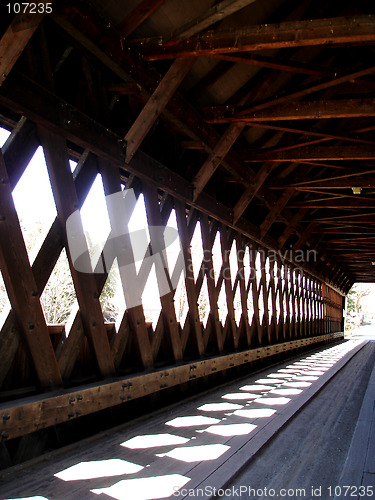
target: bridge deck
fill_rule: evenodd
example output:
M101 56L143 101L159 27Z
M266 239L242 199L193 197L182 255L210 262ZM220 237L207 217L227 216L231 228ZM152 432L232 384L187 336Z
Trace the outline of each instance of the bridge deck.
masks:
M347 342L317 350L191 399L133 423L46 456L46 460L3 472L0 484L0 499L36 497L51 500L79 500L106 498L141 500L160 498L213 498L214 489L226 488L225 498L263 498L272 493L274 498L331 498L339 493L338 485L371 486L375 485L375 428L374 405L375 381L375 343L370 336L354 337ZM369 491L362 498L372 498Z

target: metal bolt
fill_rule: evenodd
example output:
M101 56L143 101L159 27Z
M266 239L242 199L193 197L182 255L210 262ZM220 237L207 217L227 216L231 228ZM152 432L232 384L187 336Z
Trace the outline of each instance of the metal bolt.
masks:
M9 420L10 419L10 415L6 413L5 412L2 416L3 421Z
M9 436L10 435L6 432L4 430L1 434L1 436L3 439L7 439Z

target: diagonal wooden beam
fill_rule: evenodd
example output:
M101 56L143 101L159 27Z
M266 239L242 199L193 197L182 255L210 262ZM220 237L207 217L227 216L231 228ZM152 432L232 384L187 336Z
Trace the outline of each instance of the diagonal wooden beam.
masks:
M2 85L34 33L42 20L47 10L52 9L52 1L48 2L41 0L38 5L44 5L44 13L21 13L17 14L3 35L0 41L0 86ZM21 9L25 4L21 4Z
M121 34L123 38L127 37L141 24L154 12L166 1L164 0L142 0L123 20L123 21L116 26L117 29Z
M138 41L140 49L147 59L154 60L168 59L179 57L202 56L209 56L213 54L242 52L259 50L334 44L349 44L375 41L375 16L369 16L341 17L326 19L319 19L299 21L290 21L277 24L273 24L243 27L226 31L213 31L200 36L196 36L172 45L165 44L165 40L161 38Z
M375 116L375 104L374 99L349 99L347 100L306 101L306 102L288 100L288 102L277 104L270 101L270 105L265 106L265 109L250 111L245 110L244 107L229 106L209 108L206 113L206 118L209 123L257 122L269 121L290 120L320 119L337 118L370 117Z
M38 127L39 133L43 147L48 171L60 221L64 229L63 238L69 262L70 270L81 313L84 330L91 345L100 372L102 376L114 375L115 369L99 300L99 296L94 274L89 272L79 272L73 263L65 229L67 220L75 211L79 205L77 194L69 166L65 140L59 136L40 126ZM88 251L86 257L88 258Z
M308 210L309 209L300 209L294 216L290 222L290 223L279 238L278 241L279 248L282 248L289 237L291 236L305 216Z
M249 152L248 156L245 158L245 162L266 162L270 161L281 162L285 162L325 160L334 160L338 161L345 160L371 160L375 159L375 146L370 146L364 147L361 145L348 145L344 146L320 146L302 147L296 150L278 151L271 151L264 153L255 153Z
M256 0L223 0L210 8L210 9L200 16L190 21L178 29L171 35L170 39L174 41L182 41L204 30L215 23L223 20L223 19L254 2Z
M201 192L220 164L230 149L244 129L245 125L240 123L241 124L231 124L220 139L210 155L200 169L193 180L194 190L194 200L196 200Z
M256 175L252 183L248 185L241 197L236 204L233 210L233 218L235 224L251 202L258 191L263 184L265 180L271 172L274 166L273 162L265 162L262 166Z
M282 211L288 203L294 193L294 190L290 188L287 188L267 216L263 221L260 226L260 234L262 239L265 236L272 225Z
M192 58L188 60L178 60L174 62L166 74L163 78L146 104L125 137L127 146L126 151L126 163L129 163L145 137L163 110L194 63L195 59Z
M27 252L12 197L11 187L3 156L0 149L0 266L5 286L24 342L29 354L39 382L42 387L52 387L62 385L62 380L53 348L48 331L40 301L40 295L31 269Z

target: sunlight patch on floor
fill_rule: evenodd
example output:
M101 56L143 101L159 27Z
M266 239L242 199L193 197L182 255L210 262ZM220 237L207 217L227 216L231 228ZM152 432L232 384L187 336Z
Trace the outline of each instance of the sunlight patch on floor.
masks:
M183 447L176 448L167 453L163 454L157 454L157 456L162 457L168 457L176 459L181 461L190 463L203 461L214 460L218 458L226 452L230 447L226 445L220 444L211 444L207 445L203 445Z
M222 396L221 395L222 399L241 400L253 399L259 396L260 395L255 394L247 393L242 392L244 393L229 393Z
M166 446L171 445L184 444L189 441L189 439L174 435L166 433L161 434L147 435L140 436L136 436L122 443L121 442L121 446L132 449L145 449L160 446Z
M253 431L257 426L252 424L245 423L243 424L237 424L215 425L211 426L204 430L198 432L208 432L217 435L228 437L242 435L246 435Z
M212 424L220 422L220 419L210 417L200 416L184 416L182 417L177 417L167 422L166 421L166 425L177 427L185 427L198 426Z
M181 488L190 480L190 478L177 474L170 474L172 475L158 476L153 477L123 480L108 488L89 490L98 495L102 494L102 493L118 500L150 500L168 497Z
M89 479L116 476L126 474L130 474L138 472L145 467L120 459L107 459L109 460L104 460L81 462L53 475L64 481L85 480Z
M198 408L198 410L205 411L226 411L240 409L244 407L241 405L230 403L208 403Z
M242 417L251 419L260 418L267 418L273 415L277 411L274 409L269 408L266 408L262 409L258 409L238 410L234 411L234 415Z

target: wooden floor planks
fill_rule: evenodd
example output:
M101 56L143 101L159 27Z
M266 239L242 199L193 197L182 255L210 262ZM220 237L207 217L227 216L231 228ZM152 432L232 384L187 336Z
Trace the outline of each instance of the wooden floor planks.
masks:
M0 476L0 499L40 496L49 500L65 500L109 498L109 494L120 500L127 498L138 499L161 498L157 492L158 484L154 481L161 476L172 481L166 489L172 499L173 483L186 482L185 488L203 487L209 485L219 488L227 484L233 477L272 437L288 420L314 397L356 354L362 350L365 344L359 340L340 344L317 351L317 355L307 354L301 357L302 363L293 360L202 395L116 430L104 433L100 438L87 440L74 449L70 447L69 453L52 453L45 462L39 462L27 468L15 468ZM81 462L119 459L144 468L140 472L109 477L65 481L53 475ZM258 426L248 434L237 436L222 436L201 431L208 428L209 424L186 427L173 427L165 423L177 418L187 416L217 418L215 425L251 424ZM222 398L228 394L246 393L241 387L250 384L254 385L263 379L270 381L267 385L286 389L292 387L285 385L295 381L312 383L299 394L287 395L270 394L269 390L257 391L262 396L257 403L251 395L244 400ZM183 444L151 447L147 449L131 449L120 445L137 435L173 434L190 440ZM226 403L242 406L246 410L251 409L272 408L277 411L271 417L247 419L231 411L204 411L199 409L203 404ZM206 448L198 448L191 462L175 459L173 455L184 447L221 445L207 450L219 453L225 451L219 458L201 461ZM290 401L286 405L268 404L261 404L265 397L270 398L288 397ZM90 490L101 490L125 481L117 487L118 491L111 490L98 496ZM321 375L307 375L308 371L320 371ZM308 365L310 361L318 365L314 370ZM298 370L302 373L293 373L279 370ZM312 377L316 380L304 380L299 377ZM172 456L160 456L169 453L174 449ZM273 378L272 374L279 377L280 382ZM22 483L18 479L22 473ZM109 473L113 475L113 467Z

